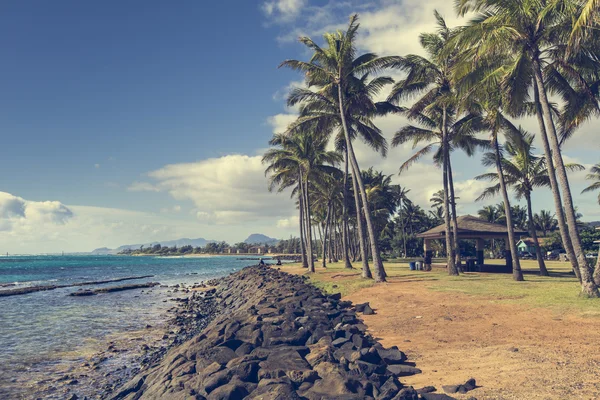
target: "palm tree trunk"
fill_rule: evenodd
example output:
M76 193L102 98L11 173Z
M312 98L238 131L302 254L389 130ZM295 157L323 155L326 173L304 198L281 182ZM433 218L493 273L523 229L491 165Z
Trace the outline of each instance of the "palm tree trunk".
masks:
M455 193L454 189L453 180L453 176L451 164L451 157L449 152L448 157L448 182L450 193L450 201L452 214L453 237L455 252L455 257L457 269L460 271L461 269L461 265L460 244L458 236L458 229L456 207Z
M508 193L506 187L502 166L501 157L497 135L495 132L492 140L496 156L496 166L499 180L500 190L501 190L504 202L504 207L508 236L509 246L512 258L513 279L516 281L522 281L524 280L518 256L514 234L514 225L513 225Z
M344 167L343 190L342 225L342 255L344 262L344 267L348 269L352 269L353 268L349 258L349 241L348 230L349 232L348 223L348 207L347 203L348 199L348 152L346 148L344 151Z
M356 180L353 174L352 182L353 182L354 195L357 218L357 228L360 248L360 252L362 264L362 278L372 279L372 274L368 262L368 257L366 249L366 239L364 234L362 214L362 210L360 204L360 199L357 194L358 188Z
M563 193L567 227L579 269L582 288L582 292L585 296L592 297L600 297L598 287L594 281L582 248L581 241L576 222L576 218L571 194L568 179L560 151L560 146L552 118L548 99L545 90L539 60L534 60L534 73L539 96L540 103L549 132L544 132L549 139L555 169L558 173L558 177Z
M347 125L344 107L344 100L342 92L342 85L338 83L338 95L340 115L350 162L356 180L358 184L360 197L361 196L364 209L367 230L371 244L371 249L375 273L375 282L385 282L386 274L380 255L376 236L371 216L368 209L368 202L364 185L360 171L353 148Z
M400 215L401 227L403 238L403 244L404 256L402 257L406 258L407 256L406 232L404 218L402 214L403 208L403 200L401 197L400 202Z
M600 248L597 257L596 263L593 275L594 283L595 281L596 285L600 285Z
M302 191L304 195L305 215L306 224L307 230L307 252L308 264L309 272L314 273L315 271L313 254L312 243L311 217L310 206L310 202L308 190L308 178L306 181L302 181Z
M447 123L447 111L445 106L443 112L442 130L443 162L443 178L444 200L444 218L447 260L448 273L451 275L458 276L459 274L455 264L454 246L453 248L450 220L449 191L448 184L448 155L449 155L447 131L446 127Z
M534 242L536 254L541 276L549 276L548 270L547 270L544 259L542 255L538 240L537 233L533 221L533 216L531 198L531 194L528 190L525 194L527 203L528 221L529 232Z
M329 261L330 263L334 262L338 262L337 255L336 257L337 249L337 239L336 235L337 227L337 222L335 218L335 203L331 203L331 211L330 213L334 218L330 217L329 242Z
M329 221L328 222L329 216L329 208L328 211L326 218L325 223L323 230L322 249L322 267L325 268L327 267L326 263L327 247L327 233Z
M300 246L301 250L302 264L303 268L308 268L308 263L306 251L305 240L304 214L304 206L302 186L299 182L300 188L298 195L299 203L299 217L300 239Z

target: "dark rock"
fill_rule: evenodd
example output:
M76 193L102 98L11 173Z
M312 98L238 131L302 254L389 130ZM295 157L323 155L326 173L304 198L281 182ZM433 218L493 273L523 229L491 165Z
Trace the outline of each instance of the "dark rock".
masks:
M350 341L347 338L343 337L337 339L332 342L332 345L336 347L340 347L344 344Z
M422 393L421 396L423 400L456 400L456 399L452 397L445 394L429 393Z
M427 386L416 390L419 394L435 392L437 389L433 386Z
M238 383L230 383L219 387L213 391L207 396L207 400L236 400L245 398L249 393L249 392L245 385Z
M443 385L442 388L445 393L452 394L457 393L459 390L460 385Z
M368 304L366 304L363 310L363 314L366 315L371 315L375 314L375 312Z
M476 381L474 378L469 378L471 379L467 380L465 384L463 385L468 391L473 390L477 388Z
M407 387L400 390L398 393L392 400L419 400L419 393L415 389L411 387Z
M409 376L421 373L422 371L419 369L411 366L405 365L390 365L386 368L390 373L396 376Z
M376 348L379 355L383 360L386 364L391 365L399 364L403 363L406 359L405 354L399 350L396 346L394 346L388 349L380 348Z
M341 300L341 293L334 293L336 294L332 294L328 296L329 299L336 300Z
M368 303L354 306L349 302L341 300L341 294L325 296L316 288L304 283L305 278L291 275L266 267L257 266L244 269L210 284L217 286L208 293L195 292L177 300L177 307L171 309L173 324L165 346L147 351L142 383L138 386L132 381L113 393L122 394L120 399L157 398L190 399L305 399L357 399L414 400L415 391L411 388L404 389L396 377L421 372L412 366L403 364L407 357L396 347L385 349L373 338L365 334L367 328L357 317L356 312L373 313Z

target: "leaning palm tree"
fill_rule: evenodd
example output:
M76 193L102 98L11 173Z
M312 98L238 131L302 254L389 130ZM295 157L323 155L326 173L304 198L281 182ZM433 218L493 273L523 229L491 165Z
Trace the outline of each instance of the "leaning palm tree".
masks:
M582 193L583 193L600 190L600 163L599 163L590 168L590 172L587 176L586 174L586 179L592 181L593 183L582 191ZM598 194L598 204L600 204L600 194Z
M570 1L513 1L499 2L495 0L456 0L456 9L461 16L471 13L477 14L451 43L460 49L462 57L456 69L459 76L466 77L471 84L482 81L501 89L506 99L504 106L509 115L521 116L532 91L534 95L533 109L538 121L545 156L563 244L575 269L580 270L582 294L592 297L600 297L597 286L592 280L576 225L576 217L566 167L561 155L560 142L553 116L553 108L549 100L548 89L544 75L544 68L557 54L554 48L565 43L565 30L571 26L570 16L565 12L565 5ZM561 201L561 188L563 196Z
M414 149L418 144L425 142L425 146L405 162L401 167L401 172L430 152L434 152L434 161L443 169L444 219L447 232L454 232L446 236L446 246L448 250L448 270L451 275L459 274L455 262L455 256L459 259L459 244L457 238L458 231L455 198L450 154L454 149L460 148L472 156L477 146L486 143L475 138L479 117L468 112L463 116L457 114L456 109L457 100L451 73L451 67L457 54L451 52L447 53L444 50L448 41L455 32L447 26L440 14L436 10L435 14L439 30L435 33L425 33L420 35L420 43L428 54L427 58L412 54L401 58L395 66L407 74L406 79L397 82L388 98L389 102L396 104L402 100L423 94L405 113L409 120L417 122L420 126L406 125L395 134L391 145L395 146L412 141ZM449 228L452 219L453 229Z
M305 131L301 134L290 135L280 134L275 134L269 144L276 147L267 151L261 160L269 165L264 173L270 175L270 190L279 185L279 192L297 182L301 210L304 214L304 222L300 225L306 229L305 233L309 272L315 272L312 247L311 210L309 185L312 185L312 180L320 173L332 173L336 170L333 165L340 162L339 153L326 150L327 141L321 135L317 135L309 131Z
M533 240L541 276L549 276L541 251L533 219L531 195L534 188L549 186L549 180L544 159L533 155L533 145L534 135L530 134L520 128L516 131L507 131L506 137L505 150L510 157L501 159L506 185L512 188L517 199L525 198L527 203L527 222L529 233ZM486 189L477 200L479 200L496 195L500 190L500 183ZM485 153L483 160L483 166L496 166L496 153ZM498 173L485 173L474 178L478 180L489 180L496 183L499 179Z
M320 47L311 39L307 37L300 38L300 42L307 46L313 53L309 62L294 60L286 60L281 65L304 73L308 89L297 89L291 95L288 101L290 105L301 103L300 117L293 129L317 120L322 132L341 131L350 166L358 186L358 194L361 198L372 254L376 281L381 282L385 281L385 272L378 247L372 219L368 211L367 196L352 142L355 137L359 135L370 145L377 150L385 150L385 140L372 122L372 118L381 110L372 99L374 95L386 84L392 81L388 78L381 77L368 81L369 74L377 73L396 61L397 57L379 57L371 52L356 57L356 39L359 26L357 15L353 15L345 32L328 33L324 35L326 47Z

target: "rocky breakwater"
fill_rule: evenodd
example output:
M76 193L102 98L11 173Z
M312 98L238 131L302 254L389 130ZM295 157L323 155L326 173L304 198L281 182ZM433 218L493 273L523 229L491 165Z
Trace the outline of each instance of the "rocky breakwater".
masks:
M246 268L221 280L211 297L217 301L219 312L203 331L168 351L163 359L146 367L125 385L115 390L110 398L115 399L320 399L353 399L418 400L421 395L411 387L404 387L398 377L421 371L406 363L406 356L396 347L387 349L366 333L366 327L357 316L352 304L341 300L339 294L327 296L316 288L305 283L303 278L266 267L255 266Z

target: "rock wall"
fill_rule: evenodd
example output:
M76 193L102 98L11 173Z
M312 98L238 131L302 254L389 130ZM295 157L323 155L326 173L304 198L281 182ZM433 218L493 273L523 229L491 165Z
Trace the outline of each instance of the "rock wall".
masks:
M421 396L413 389L403 387L398 378L421 371L406 363L406 356L395 347L387 349L365 333L366 327L358 317L351 303L340 300L340 295L326 296L316 288L305 283L303 277L291 275L268 267L255 266L246 268L221 280L217 288L208 294L195 293L187 302L186 315L193 315L193 304L206 297L219 308L217 315L200 334L171 349L161 361L144 369L133 379L114 393L111 399L210 399L353 399L416 400Z

